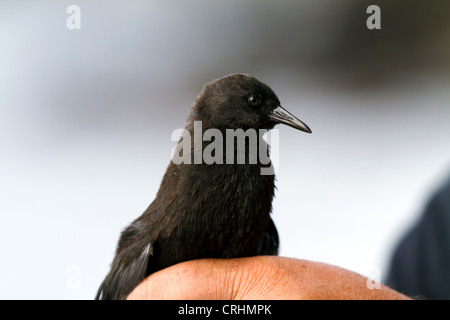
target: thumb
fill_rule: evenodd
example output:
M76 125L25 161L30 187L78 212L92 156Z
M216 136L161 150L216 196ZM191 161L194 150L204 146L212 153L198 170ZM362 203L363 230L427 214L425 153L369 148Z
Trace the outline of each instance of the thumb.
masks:
M197 299L202 300L221 299L289 299L288 293L292 297L292 292L281 293L279 288L285 288L282 282L288 281L286 277L288 270L283 266L284 258L276 257L260 257L228 259L202 259L183 262L159 271L149 276L128 296L128 300L143 299L157 300L162 299L180 300Z

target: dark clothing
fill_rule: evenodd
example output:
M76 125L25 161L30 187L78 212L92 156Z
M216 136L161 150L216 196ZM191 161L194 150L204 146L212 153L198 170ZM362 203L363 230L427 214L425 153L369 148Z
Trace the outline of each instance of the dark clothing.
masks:
M386 280L387 285L409 296L416 297L420 296L429 299L450 299L450 178L446 183L433 195L425 208L423 215L414 227L403 239L399 244L393 256L391 263L390 272Z

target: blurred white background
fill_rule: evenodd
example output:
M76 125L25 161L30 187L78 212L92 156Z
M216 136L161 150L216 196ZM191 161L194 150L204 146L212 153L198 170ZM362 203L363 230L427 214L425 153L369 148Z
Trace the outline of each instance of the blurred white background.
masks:
M1 234L0 299L92 299L111 262L120 231L146 209L156 193L174 144L169 138L173 130L184 126L187 110L205 83L229 73L240 72L253 74L273 88L285 108L306 122L314 130L311 136L280 126L280 160L273 214L281 239L281 255L327 262L370 276L378 271L385 277L391 252L402 235L415 221L428 197L450 171L450 98L449 23L442 12L448 12L449 4L438 0L432 6L416 1L396 1L396 5L383 1L271 1L119 1L18 1L0 1L0 192ZM382 9L382 30L366 29L366 6L377 3ZM68 30L66 8L75 3L81 8L81 30Z

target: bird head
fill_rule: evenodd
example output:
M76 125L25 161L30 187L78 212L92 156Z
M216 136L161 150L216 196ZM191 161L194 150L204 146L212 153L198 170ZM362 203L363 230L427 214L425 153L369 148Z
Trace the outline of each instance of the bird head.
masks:
M244 74L232 74L210 82L206 85L201 93L197 98L195 103L192 107L188 122L198 121L202 121L204 129L212 128L223 129L271 129L277 124L285 124L299 130L309 133L311 133L310 128L304 123L282 107L278 98L272 89L267 85L252 76Z

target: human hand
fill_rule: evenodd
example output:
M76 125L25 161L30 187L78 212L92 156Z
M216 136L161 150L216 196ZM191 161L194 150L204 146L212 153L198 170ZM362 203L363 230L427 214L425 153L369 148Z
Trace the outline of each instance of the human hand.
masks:
M331 265L303 260L274 256L259 256L255 257L228 259L202 259L183 262L159 271L147 277L127 298L131 300L140 299L178 299L182 300L199 299L210 300L214 299L223 300L234 299L269 300L284 299L288 300L297 299L367 299L371 300L392 299L409 299L409 298L383 285L378 289L369 289L367 285L367 278L353 272Z

